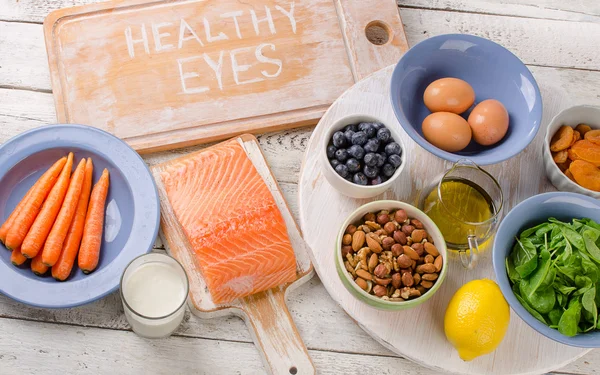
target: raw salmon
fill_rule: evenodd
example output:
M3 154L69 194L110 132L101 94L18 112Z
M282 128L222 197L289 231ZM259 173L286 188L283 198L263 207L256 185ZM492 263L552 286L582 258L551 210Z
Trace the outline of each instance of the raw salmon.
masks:
M237 140L231 140L199 152L169 167L161 174L168 197L175 214L195 252L196 259L214 302L221 304L293 281L296 277L296 262L294 252L288 236L285 222L268 187Z

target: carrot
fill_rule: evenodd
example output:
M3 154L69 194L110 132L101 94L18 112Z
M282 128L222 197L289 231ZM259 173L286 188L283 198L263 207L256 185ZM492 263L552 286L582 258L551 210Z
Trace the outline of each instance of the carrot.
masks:
M7 219L0 228L0 242L4 243L6 240L6 236L8 232L10 227L16 218L27 202L30 197L32 192L39 182L39 179L28 191L12 212Z
M92 159L88 158L86 163L84 180L76 211L67 234L62 251L59 258L52 268L52 276L59 281L63 281L68 278L72 270L79 248L83 232L92 184L92 178L93 168Z
M11 261L15 266L19 266L23 264L27 259L27 258L23 256L20 250L20 248L15 248L12 252L11 257Z
M34 258L42 248L53 224L64 199L68 187L73 161L73 153L70 153L64 166L55 184L52 188L38 215L22 243L21 248L22 254L28 258Z
M48 271L49 267L42 263L42 253L40 253L34 257L31 262L31 269L36 276L41 276L45 274Z
M94 187L91 194L86 217L81 245L79 252L78 263L79 268L86 274L92 272L97 266L99 260L104 220L104 208L109 185L109 172L105 168L101 177Z
M29 230L35 220L44 201L57 180L59 174L67 162L67 158L63 157L56 162L52 167L45 172L35 185L36 185L31 194L30 198L11 224L7 233L5 243L6 247L10 250L17 248L21 245Z
M82 159L73 174L65 197L62 206L43 247L42 254L42 261L46 266L51 267L56 263L61 253L67 233L76 211L83 184L83 180L85 176L85 168L86 160Z

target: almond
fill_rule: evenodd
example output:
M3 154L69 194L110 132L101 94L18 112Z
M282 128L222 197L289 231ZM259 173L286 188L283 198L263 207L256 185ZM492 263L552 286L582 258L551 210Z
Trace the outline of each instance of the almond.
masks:
M368 266L369 272L373 272L375 268L378 264L378 259L377 254L373 253L370 257L368 262Z
M432 281L436 280L438 278L438 274L434 273L430 273L428 274L423 274L422 277L423 280ZM358 275L358 272L357 273Z
M429 242L426 242L424 245L424 249L426 252L434 257L437 257L439 254L439 252L435 245Z
M424 258L424 263L432 263L434 262L434 258L431 254L427 254Z
M428 236L425 230L421 229L416 229L411 233L411 237L414 243L419 243Z
M436 271L436 272L440 272L442 268L443 264L443 259L441 255L440 255L436 257L434 263L433 263L435 267Z
M363 279L359 277L359 278L356 279L355 282L360 288L366 291L368 287L367 281Z
M356 275L361 278L365 280L372 280L372 276L368 271L361 269L360 269L356 271Z
M431 281L422 280L420 285L425 288L428 289L429 289L433 286L433 282Z
M365 242L365 234L363 231L359 231L357 230L352 236L352 247L354 251L356 251L360 250L363 246Z
M435 265L430 263L426 263L418 266L417 265L416 272L420 274L429 273L434 273L436 270Z
M348 234L346 234L343 236L342 243L344 246L349 245L352 243L352 235Z
M383 249L382 248L382 247L377 240L379 238L374 235L372 236L367 236L366 239L367 246L375 253L381 253Z
M374 279L375 283L379 285L386 286L392 281L392 278L383 278L374 277Z
M412 248L408 246L404 246L403 248L405 256L406 255L411 259L416 261L417 260L420 258L419 254Z

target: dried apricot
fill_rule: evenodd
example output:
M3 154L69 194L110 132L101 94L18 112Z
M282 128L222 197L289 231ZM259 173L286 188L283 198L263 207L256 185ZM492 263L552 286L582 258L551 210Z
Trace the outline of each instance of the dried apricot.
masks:
M571 159L567 159L564 163L557 163L557 167L558 166L560 170L564 172L568 170L571 163L572 162Z
M556 152L564 150L571 146L573 140L574 134L574 130L569 126L563 125L554 135L550 143L550 151Z
M572 148L571 148L567 150L568 154L568 159L572 161L579 160L581 160L581 158L576 155L574 151L573 152Z
M600 145L600 130L591 130L585 134L585 140L587 140L595 144Z
M580 140L581 140L582 137L580 132L575 130L573 136L573 140L571 144L571 146L576 142Z
M590 126L584 124L580 124L575 127L575 130L579 131L582 136L586 136L585 135L588 131L592 130Z
M567 150L563 150L555 153L554 152L552 153L553 157L553 159L557 164L566 162L568 158L568 154Z
M576 183L576 182L570 170L568 169L564 172L567 177L571 180Z
M581 159L589 162L597 166L600 166L600 145L595 144L587 140L581 140L576 142L569 150L569 157L573 160ZM575 157L571 157L571 153L575 155Z
M583 160L575 160L570 166L569 170L578 184L585 188L596 191L600 191L600 170L593 164Z

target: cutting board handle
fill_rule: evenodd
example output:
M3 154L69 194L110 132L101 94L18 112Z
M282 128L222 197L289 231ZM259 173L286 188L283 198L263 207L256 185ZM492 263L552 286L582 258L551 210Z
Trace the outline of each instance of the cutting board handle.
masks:
M267 371L276 375L310 375L315 374L315 369L311 359L288 310L285 301L285 291L277 289L256 294L242 299L242 308L246 315L245 320L253 336L254 341L260 352Z

